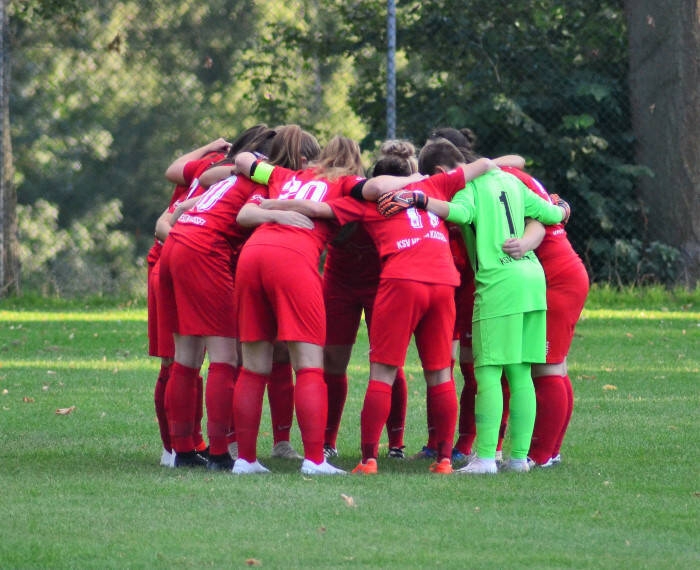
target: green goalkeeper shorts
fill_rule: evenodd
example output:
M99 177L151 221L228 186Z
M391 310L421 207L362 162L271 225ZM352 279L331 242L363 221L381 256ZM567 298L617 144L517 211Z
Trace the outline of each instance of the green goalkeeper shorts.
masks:
M480 320L473 323L473 351L475 367L493 365L502 365L520 363L544 363L546 359L546 311L533 311L522 313Z

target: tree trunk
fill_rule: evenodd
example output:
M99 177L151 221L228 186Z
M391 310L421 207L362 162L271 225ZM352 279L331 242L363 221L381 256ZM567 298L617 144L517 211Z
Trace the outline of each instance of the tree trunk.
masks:
M10 56L8 0L0 0L0 136L0 297L13 293L19 293L19 268L16 206L17 202L16 191L13 185L11 134L10 129L9 95L10 91Z
M638 185L639 194L649 211L648 234L650 240L658 240L682 250L685 283L695 287L700 280L700 88L700 1L693 0L625 0L625 8L629 33L631 98L633 126L636 139L636 158L638 163L652 169L654 176L640 179Z

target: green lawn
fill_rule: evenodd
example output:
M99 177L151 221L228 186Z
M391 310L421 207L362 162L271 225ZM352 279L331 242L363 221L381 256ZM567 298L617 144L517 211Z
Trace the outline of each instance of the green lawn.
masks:
M153 390L159 362L146 356L146 313L142 303L32 301L12 300L0 302L0 568L376 568L700 568L700 457L697 437L700 432L700 293L594 290L580 323L570 357L570 372L576 395L576 406L560 467L523 474L500 474L494 477L436 476L428 473L428 463L381 460L377 477L302 477L298 463L270 459L269 419L265 415L259 446L260 460L274 471L270 476L235 477L229 474L160 468L160 445L153 407ZM339 440L339 466L350 469L359 461L359 415L367 377L367 335L361 334L352 362L350 393ZM409 453L419 450L425 440L425 385L413 350L407 363L409 404L406 438ZM74 407L72 414L58 415L55 410ZM293 443L301 449L298 430L293 431Z

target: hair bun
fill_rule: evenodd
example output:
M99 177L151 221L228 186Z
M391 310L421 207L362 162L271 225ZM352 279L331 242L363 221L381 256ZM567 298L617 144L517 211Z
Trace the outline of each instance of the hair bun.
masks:
M402 140L390 140L383 142L380 148L380 153L383 155L397 156L401 158L408 159L416 155L416 151L415 147L411 142Z

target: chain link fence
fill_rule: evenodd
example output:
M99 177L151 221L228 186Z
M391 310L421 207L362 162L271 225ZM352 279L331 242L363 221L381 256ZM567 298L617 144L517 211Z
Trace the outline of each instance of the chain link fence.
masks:
M298 123L316 133L322 143L337 132L361 141L369 167L372 155L387 132L386 103L386 3L373 0L349 2L206 2L181 1L105 2L93 2L73 19L63 17L42 25L12 12L13 49L12 118L16 180L23 224L25 283L63 294L82 291L97 262L110 267L98 287L110 293L135 289L151 238L154 221L167 204L172 189L163 177L164 168L177 156L221 136L229 138L254 123ZM572 204L573 215L567 231L594 281L620 284L675 281L679 253L668 244L650 243L646 236L650 220L635 193L635 179L646 172L635 164L629 100L627 41L621 2L541 2L523 7L479 0L468 3L446 1L397 4L396 133L420 146L434 126L469 127L478 137L477 151L488 156L515 152L527 158L529 172ZM39 199L57 206L52 220L36 214ZM84 239L50 239L61 227ZM90 257L90 264L67 263L74 256ZM43 264L27 263L43 247ZM80 226L103 235L85 236ZM109 213L102 223L88 220Z

